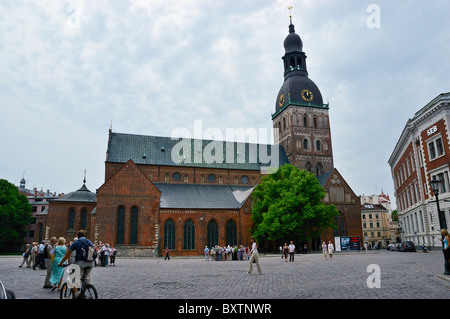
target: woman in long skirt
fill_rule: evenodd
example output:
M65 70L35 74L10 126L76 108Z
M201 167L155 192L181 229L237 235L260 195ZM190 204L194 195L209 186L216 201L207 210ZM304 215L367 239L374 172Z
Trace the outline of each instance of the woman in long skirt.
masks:
M61 261L65 255L67 249L65 244L66 242L65 238L61 237L60 237L54 250L54 255L52 264L52 268L50 282L53 286L54 287L50 290L53 291L57 288L60 290L60 288L63 276L65 269L64 267L59 267L58 265Z

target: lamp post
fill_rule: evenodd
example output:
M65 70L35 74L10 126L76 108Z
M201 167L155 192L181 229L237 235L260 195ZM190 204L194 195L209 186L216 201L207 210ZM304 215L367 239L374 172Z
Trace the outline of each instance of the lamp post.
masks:
M447 227L445 217L440 210L438 194L439 196L439 185L441 181L436 179L436 176L433 176L433 179L430 181L430 185L433 191L433 193L436 199L436 203L437 207L439 222L440 230L445 229L443 228L447 229ZM444 258L445 264L444 262L445 269L444 274L446 275L450 275L450 263L449 261L445 259L445 255L444 254ZM442 248L444 248L443 236L441 233Z

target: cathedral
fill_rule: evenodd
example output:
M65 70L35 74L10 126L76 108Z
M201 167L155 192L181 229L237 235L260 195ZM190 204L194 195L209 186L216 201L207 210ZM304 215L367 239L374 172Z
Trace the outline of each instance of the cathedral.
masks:
M252 191L270 167L277 167L289 163L314 174L325 190L324 204L335 204L340 214L334 219L335 227L327 231L319 238L310 238L308 250L320 250L322 241L333 241L336 236L352 236L362 238L360 201L333 164L333 158L328 104L324 104L320 90L309 77L301 38L296 32L291 20L288 34L284 41L285 53L283 57L284 81L276 98L272 119L277 138L273 145L253 143L195 139L175 139L170 137L150 136L113 132L110 127L106 154L104 183L94 193L87 188L84 182L78 190L51 201L47 209L37 217L36 240L42 240L45 233L58 237L62 236L71 240L79 229L85 229L91 241L101 241L116 247L121 256L158 256L167 246L174 256L202 255L205 246L224 245L249 245L252 226ZM263 243L261 250L273 248Z

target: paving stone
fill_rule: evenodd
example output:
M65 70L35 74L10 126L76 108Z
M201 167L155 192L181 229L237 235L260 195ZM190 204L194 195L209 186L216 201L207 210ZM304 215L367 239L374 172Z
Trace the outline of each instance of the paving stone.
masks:
M371 299L375 298L390 299L450 299L450 279L442 274L444 266L442 253L437 251L428 253L416 252L393 252L381 250L374 252L361 252L335 253L332 259L324 260L321 254L296 255L295 262L286 262L277 255L260 255L261 275L254 273L248 275L249 261L205 261L203 257L193 258L173 258L169 261L162 258L116 258L116 267L95 267L92 272L92 281L101 299L288 299ZM34 299L59 299L59 292L43 288L46 271L19 267L22 257L0 256L0 279L6 287L14 292L17 298ZM367 279L373 273L367 271L367 267L374 264L380 266L380 276L381 288L368 288Z

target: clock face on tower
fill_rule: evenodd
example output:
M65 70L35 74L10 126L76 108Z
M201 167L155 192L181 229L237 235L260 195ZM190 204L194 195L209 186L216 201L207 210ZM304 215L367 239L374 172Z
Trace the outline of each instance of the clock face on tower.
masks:
M284 105L284 100L285 102L284 95L285 94L281 94L279 98L279 105L280 107Z
M312 92L307 89L303 89L301 92L301 96L305 101L310 102L313 100L313 96Z

